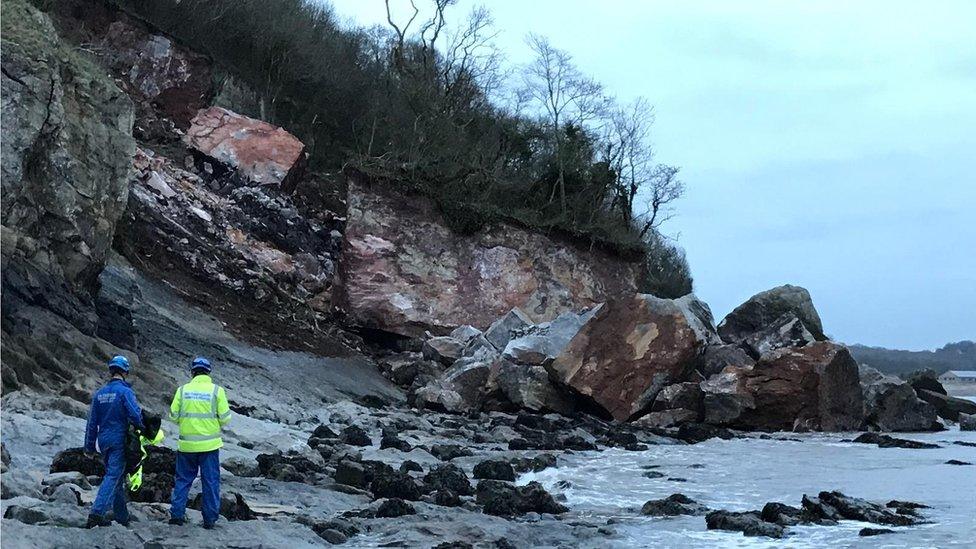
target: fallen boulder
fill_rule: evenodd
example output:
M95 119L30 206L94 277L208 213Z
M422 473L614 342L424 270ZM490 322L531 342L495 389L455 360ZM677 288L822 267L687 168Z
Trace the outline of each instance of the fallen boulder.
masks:
M49 501L81 506L83 504L81 496L82 487L71 483L59 485L49 492L45 490Z
M655 411L682 409L698 412L702 411L703 398L703 394L700 387L700 383L692 382L683 382L664 387L658 394L650 410Z
M529 326L523 329L513 331L514 337L508 341L503 350L503 356L514 363L530 365L542 365L554 359L558 356L594 313L596 309L590 309L580 314L569 312L563 313L550 322Z
M707 513L709 508L684 495L679 493L675 493L663 499L653 500L647 501L642 507L640 511L642 515L651 516L668 516L691 515L699 515Z
M707 307L692 295L673 300L659 298L649 295L637 294L631 297L611 301L598 307L558 357L545 367L553 378L589 398L616 419L622 421L634 418L646 412L663 387L684 380L694 367L694 362L707 344L717 341Z
M817 341L799 318L791 312L786 312L767 326L745 337L741 344L753 358L757 359L777 349L795 347L801 347Z
M537 482L531 482L524 486L516 486L506 482L495 480L482 480L477 484L476 497L477 504L482 505L484 514L503 516L520 516L530 512L557 514L567 512L568 508L556 502L550 494Z
M430 453L435 457L442 461L449 461L459 457L464 457L473 455L472 451L460 445L452 444L439 444L431 446Z
M504 359L495 363L493 367L497 372L493 372L494 384L509 402L520 409L538 412L553 412L565 415L569 415L577 410L577 397L565 388L553 383L544 367L536 365L514 364Z
M397 498L412 501L416 501L420 500L422 493L417 481L407 473L395 470L391 468L378 468L373 471L373 477L370 483L370 490L376 499L387 498Z
M721 372L726 368L730 366L735 367L748 367L754 365L755 361L741 346L732 344L726 344L724 345L709 345L704 352L699 358L696 364L696 368L703 377L707 379Z
M396 430L389 428L383 428L381 434L380 449L394 448L405 452L409 452L412 450L412 446L407 442L399 437Z
M317 474L322 472L322 466L301 455L287 455L279 453L273 454L259 454L256 458L258 465L258 471L261 476L287 482L307 482Z
M413 402L416 407L454 413L463 413L480 410L486 395L486 384L489 378L491 363L471 358L462 358L444 372L439 379L431 382L416 391Z
M934 406L918 398L912 386L896 377L886 375L875 369L861 364L859 368L860 383L864 399L866 425L882 431L927 431L941 429Z
M718 326L718 332L725 343L741 344L751 335L768 327L786 313L792 313L809 331L817 341L825 340L822 323L808 291L800 286L784 285L754 295L727 315Z
M233 521L239 521L256 520L256 515L246 502L240 493L233 492L231 493L221 493L219 514L228 520ZM190 503L187 507L197 510L202 510L202 494L198 494Z
M779 349L763 357L752 367L730 368L702 383L706 422L747 430L794 430L844 431L859 428L862 422L864 410L856 363L845 347L829 342L818 342L805 347Z
M802 501L803 509L817 517L833 520L848 519L894 526L905 526L915 524L922 521L919 517L896 512L885 506L862 499L848 496L836 491L829 492L823 491L815 498L804 495Z
M41 481L45 493L49 493L59 486L66 484L73 484L83 489L90 489L91 485L88 481L87 476L77 471L69 471L67 472L52 473L45 476Z
M367 471L363 464L349 459L343 459L337 464L334 477L336 483L359 488L367 488L371 479L371 475Z
M514 482L516 478L515 471L510 463L502 459L489 459L476 464L473 469L473 475L475 479L479 479L498 480Z
M746 536L763 536L775 538L783 538L786 534L786 529L782 526L762 520L760 513L755 511L743 512L736 512L720 510L711 512L706 515L706 524L708 529L714 529L734 531L741 531Z
M350 425L342 430L339 437L341 441L352 446L367 447L372 445L372 441L367 432L362 428L356 425Z
M200 110L192 120L184 138L186 146L236 172L246 184L275 186L289 193L294 189L305 170L306 156L304 144L285 130L262 121L250 118L219 107L211 107Z
M450 336L439 336L425 340L422 347L422 351L424 358L439 362L445 365L450 365L460 358L465 347L465 343Z
M425 489L429 492L433 492L439 490L449 490L459 495L469 495L473 494L473 487L464 472L457 466L451 463L447 463L432 468L424 477L424 483Z
M654 429L664 429L681 425L695 423L701 420L701 412L685 409L671 409L654 412L651 412L643 416L636 421L638 425Z
M484 333L485 338L499 351L504 350L511 339L518 333L528 328L532 323L531 319L524 312L518 308L514 308L506 314L495 321L491 325Z
M809 521L801 509L777 502L767 502L761 511L760 515L763 521L777 524L784 527L798 524Z
M867 537L881 535L885 534L894 533L894 531L890 529L880 528L870 528L866 527L859 530L858 535L861 537Z
M904 439L896 438L887 435L883 435L869 432L870 433L863 433L853 440L854 443L876 444L881 448L896 448L919 449L930 449L939 448L940 445Z
M913 372L909 374L906 380L915 390L926 390L944 395L947 395L947 391L938 379L937 373L931 369L921 369Z
M76 471L86 476L104 476L105 470L101 457L97 454L87 454L82 447L77 447L64 450L57 453L52 461L50 469L50 473L59 473L72 471Z
M959 414L976 414L976 402L931 391L924 389L915 389L918 397L934 406L938 414L938 416L951 421L959 421Z
M533 472L539 472L551 467L557 467L557 457L552 454L547 454L543 453L530 458L528 457L516 457L511 459L510 463L515 471L521 473L532 471Z
M399 498L390 498L383 501L376 510L375 516L378 518L393 518L408 515L417 514L413 505Z

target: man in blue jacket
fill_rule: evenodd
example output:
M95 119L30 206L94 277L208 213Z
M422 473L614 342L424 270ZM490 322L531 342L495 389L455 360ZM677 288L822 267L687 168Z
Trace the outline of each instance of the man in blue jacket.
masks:
M126 438L130 423L141 431L144 427L142 421L142 412L131 387L125 380L130 370L129 361L123 356L115 356L108 363L111 380L94 394L88 418L85 441L85 452L94 452L97 444L105 466L105 473L89 516L87 527L106 526L111 523L106 518L109 506L113 508L115 521L127 527L129 520L124 482L126 465L125 448Z

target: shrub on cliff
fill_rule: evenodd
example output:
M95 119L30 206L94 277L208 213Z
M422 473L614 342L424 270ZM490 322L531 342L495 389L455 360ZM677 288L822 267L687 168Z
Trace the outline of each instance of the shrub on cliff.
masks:
M677 298L692 292L693 280L688 262L682 249L653 230L646 238L647 250L644 257L644 269L638 288L639 292L646 293L665 298Z

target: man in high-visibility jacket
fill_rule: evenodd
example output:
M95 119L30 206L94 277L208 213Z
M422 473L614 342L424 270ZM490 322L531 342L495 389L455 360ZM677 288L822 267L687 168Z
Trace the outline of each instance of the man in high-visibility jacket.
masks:
M170 419L179 425L178 449L176 463L175 484L171 500L171 513L170 524L181 525L185 522L185 511L191 485L199 472L202 484L202 511L205 529L213 528L219 516L220 500L219 484L220 480L219 450L222 446L221 429L230 419L230 410L225 390L214 383L210 376L212 365L206 358L196 357L190 365L192 380L178 389L171 404Z

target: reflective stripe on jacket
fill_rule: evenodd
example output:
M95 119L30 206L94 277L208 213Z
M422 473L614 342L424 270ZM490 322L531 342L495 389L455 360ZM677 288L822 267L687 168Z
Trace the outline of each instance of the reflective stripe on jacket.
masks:
M222 448L221 427L230 421L230 411L225 390L213 383L211 377L206 375L198 375L177 390L171 405L170 419L179 425L178 451L183 452L207 452Z

